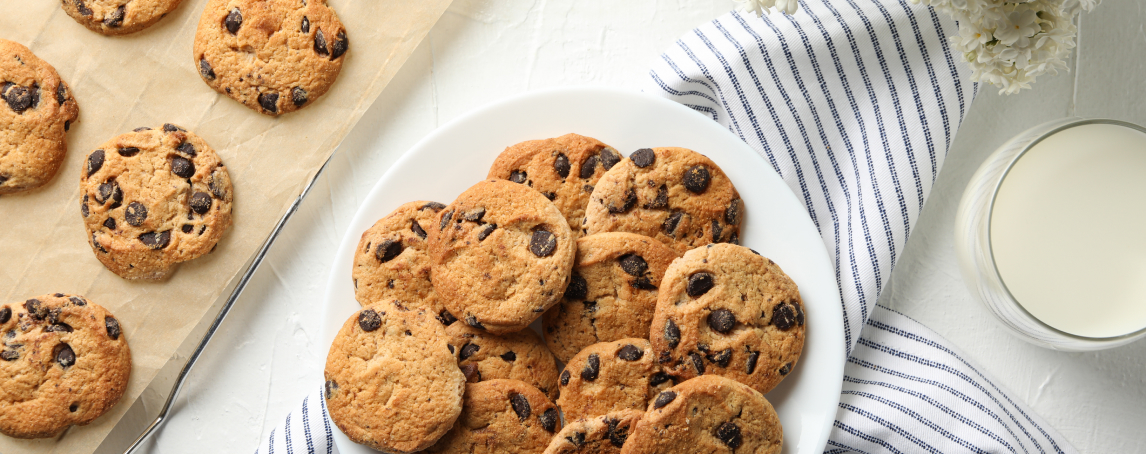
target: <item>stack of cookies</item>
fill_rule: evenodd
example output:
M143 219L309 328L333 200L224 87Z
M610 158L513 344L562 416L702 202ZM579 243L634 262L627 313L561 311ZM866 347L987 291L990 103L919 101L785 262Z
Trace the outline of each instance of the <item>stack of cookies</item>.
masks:
M335 424L354 441L385 452L640 453L665 452L779 452L783 434L775 410L763 396L794 370L802 350L805 332L804 306L795 283L772 261L738 244L745 208L733 184L714 161L685 148L642 148L627 156L596 139L570 134L556 138L523 142L508 148L493 162L488 179L469 188L448 205L429 201L409 201L364 232L353 261L355 295L364 308L347 320L331 347L325 370L327 404ZM542 337L528 327L540 320Z

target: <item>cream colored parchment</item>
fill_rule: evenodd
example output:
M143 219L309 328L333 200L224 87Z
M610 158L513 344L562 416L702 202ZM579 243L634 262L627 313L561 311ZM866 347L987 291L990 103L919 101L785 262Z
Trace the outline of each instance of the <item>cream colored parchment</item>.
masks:
M115 408L88 426L74 427L56 440L17 440L0 435L0 452L5 454L36 453L92 453L202 319L215 314L209 308L240 274L293 202L447 8L451 0L328 0L347 29L350 45L340 77L328 93L304 109L276 118L265 116L215 92L200 79L192 57L193 37L206 0L185 0L176 10L148 29L128 36L108 37L91 32L65 14L58 1L8 1L0 3L0 37L22 43L55 67L72 89L81 113L68 136L68 155L58 175L44 187L28 192L0 197L0 298L5 302L20 302L37 295L59 292L81 294L112 311L121 322L133 353L133 373L125 396ZM108 271L97 261L88 245L80 213L79 178L84 158L98 145L115 136L141 126L159 127L164 123L176 123L202 136L219 154L229 170L235 188L234 225L212 253L179 266L171 278L161 282L126 281Z

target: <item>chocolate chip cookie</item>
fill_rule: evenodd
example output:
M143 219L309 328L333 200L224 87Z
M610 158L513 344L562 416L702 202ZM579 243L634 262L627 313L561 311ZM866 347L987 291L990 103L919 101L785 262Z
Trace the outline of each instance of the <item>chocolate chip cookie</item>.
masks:
M62 0L62 6L65 12L79 23L93 31L106 35L124 35L142 30L157 22L178 6L182 0Z
M123 326L104 308L88 301L83 296L55 293L0 306L0 341L3 345L0 354L0 433L16 438L40 438L57 436L71 425L86 425L105 413L117 403L126 389L132 366L131 356Z
M619 454L621 450L638 421L644 416L645 411L631 410L622 410L591 418L577 420L569 423L553 438L544 454Z
M449 431L461 412L465 379L447 347L445 329L426 309L407 307L392 299L385 299L363 309L349 318L339 331L330 349L325 366L325 396L331 419L353 441L387 452L414 452L428 447Z
M459 366L469 383L473 383L494 379L511 379L523 381L537 388L551 400L558 395L558 373L556 361L553 356L534 332L528 329L502 335L495 335L461 323L454 323L446 329L450 349L457 357Z
M743 217L743 204L731 181L714 162L699 153L683 148L644 148L636 151L601 177L591 197L586 213L586 233L591 234L613 231L631 232L655 238L669 245L681 253L709 243L738 242L740 224Z
M643 410L651 399L661 391L673 385L673 377L663 373L654 355L649 342L644 339L623 339L617 341L597 344L587 347L566 364L560 378L561 392L557 403L568 421L597 416L624 409Z
M539 191L556 205L566 219L575 238L579 236L584 225L585 210L597 182L603 174L621 160L622 156L613 148L595 139L575 134L568 134L557 138L527 141L509 147L500 154L491 167L488 178L499 178L526 185Z
M777 454L782 450L783 434L780 422L772 406L763 395L741 383L718 376L704 376L689 380L661 393L653 400L643 418L638 422L621 452L625 454L651 454L738 453Z
M109 270L126 279L163 279L171 273L174 265L199 257L212 251L232 222L231 214L233 198L232 186L227 170L213 149L200 137L175 125L166 124L158 128L143 127L113 138L88 155L81 173L81 211L90 244L96 256Z
M325 0L210 0L203 10L194 41L194 64L203 80L214 89L261 113L276 116L297 110L311 103L327 91L339 75L349 46L347 33L334 11Z
M386 298L393 298L403 302L406 306L425 308L435 314L444 325L450 325L455 319L438 300L431 281L431 270L426 239L438 213L446 206L440 203L425 201L416 201L404 204L377 222L369 229L363 233L355 254L352 274L356 299L364 306Z
M728 244L714 244L690 251L671 265L664 275L652 325L651 342L659 363L672 374L683 379L707 374L724 376L746 384L762 393L768 392L791 372L801 354L805 337L805 312L797 286L774 262L745 247Z
M558 301L567 286L575 253L575 245L568 225L558 209L540 193L527 187L504 180L491 179L477 184L468 189L440 213L428 237L432 261L432 281L439 298L450 312L470 326L497 334L520 331Z
M560 303L546 311L543 318L544 325L543 332L550 350L563 362L567 362L576 354L589 345L626 338L648 338L659 286L665 270L678 255L674 250L651 238L630 233L612 232L585 236L577 241L577 255L571 279Z
M65 134L78 117L78 107L70 89L51 65L34 55L26 46L0 38L0 97L3 101L0 111L0 194L9 194L39 187L53 178L64 159L67 149Z
M453 429L425 452L429 453L518 454L538 454L544 451L554 433L561 429L561 423L557 408L539 391L528 384L517 380L494 379L466 385L464 408Z

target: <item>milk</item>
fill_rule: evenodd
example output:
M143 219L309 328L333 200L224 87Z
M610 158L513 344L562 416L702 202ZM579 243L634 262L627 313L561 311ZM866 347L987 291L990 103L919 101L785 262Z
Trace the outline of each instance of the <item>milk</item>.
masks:
M1087 124L1060 131L1039 142L1018 159L1000 185L991 214L990 243L996 266L1007 289L1026 311L1049 326L1071 334L1088 337L1114 337L1146 328L1146 133L1113 124Z

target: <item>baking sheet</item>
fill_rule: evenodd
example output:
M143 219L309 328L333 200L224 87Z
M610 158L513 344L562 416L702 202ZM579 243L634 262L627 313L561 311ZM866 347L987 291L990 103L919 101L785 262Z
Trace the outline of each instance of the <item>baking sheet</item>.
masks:
M0 453L15 454L30 452L92 453L196 326L227 287L236 279L295 199L449 5L450 0L372 0L368 2L328 0L346 27L351 45L339 79L326 94L302 110L276 118L267 117L215 92L200 79L192 57L192 41L205 0L185 0L178 8L148 30L121 37L106 37L89 31L66 15L57 2L4 2L0 7L0 37L22 43L55 67L72 89L81 111L68 136L69 153L58 175L41 189L0 198L0 302L19 302L37 295L58 292L82 294L113 312L121 322L133 352L133 373L122 402L88 426L74 427L57 440L19 440L0 436ZM79 176L85 156L107 139L141 126L157 127L165 123L176 123L200 135L218 152L231 175L235 190L234 225L212 253L179 266L171 278L160 282L126 281L103 268L89 248L79 210Z

